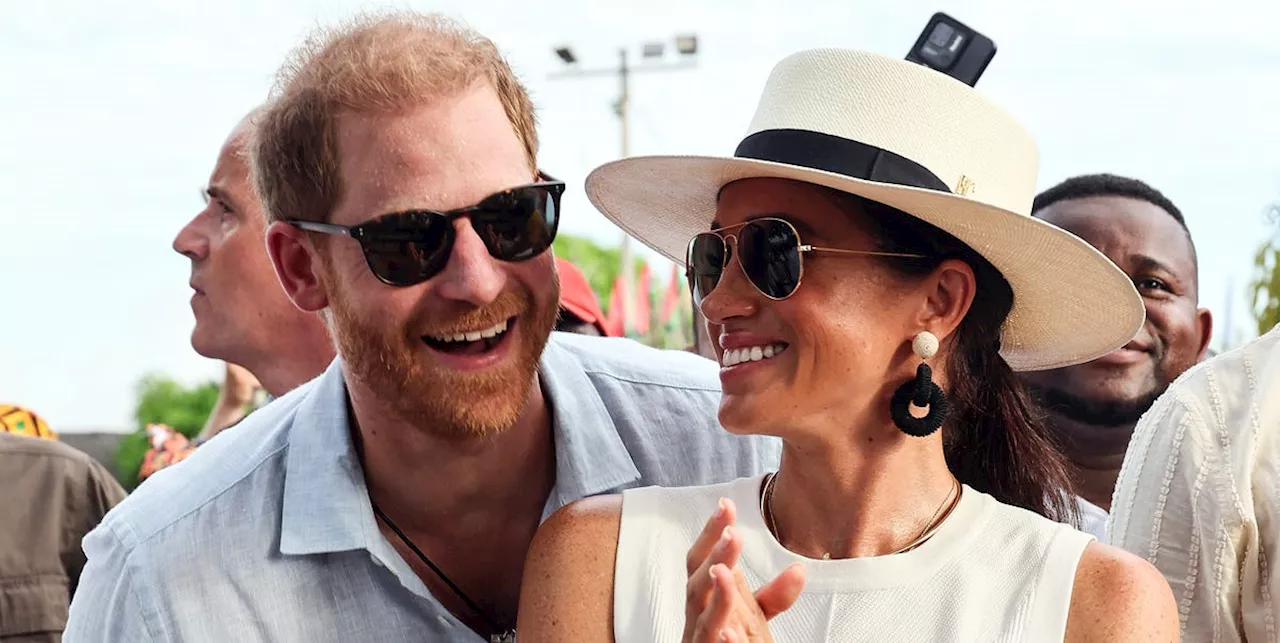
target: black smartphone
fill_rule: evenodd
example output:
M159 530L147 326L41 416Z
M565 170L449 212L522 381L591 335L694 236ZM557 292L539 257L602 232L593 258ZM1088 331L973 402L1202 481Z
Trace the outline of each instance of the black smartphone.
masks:
M996 53L996 45L991 39L944 13L938 12L933 15L905 59L935 69L971 86L975 85Z

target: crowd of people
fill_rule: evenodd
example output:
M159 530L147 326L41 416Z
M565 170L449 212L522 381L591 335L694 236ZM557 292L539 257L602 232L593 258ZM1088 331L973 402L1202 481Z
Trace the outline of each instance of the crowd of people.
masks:
M0 406L0 641L516 641L719 642L810 641L1275 641L1280 488L1280 329L1226 354L1211 356L1212 316L1198 301L1198 257L1182 211L1143 180L1102 173L1074 177L1036 195L1037 144L1016 118L969 86L921 65L848 49L803 50L777 63L764 88L746 137L725 157L647 156L610 161L589 174L584 190L600 213L685 269L710 342L686 351L658 350L610 333L586 275L552 252L565 184L539 165L535 106L490 39L438 15L401 12L359 18L313 33L282 66L275 90L233 129L216 158L202 209L172 243L191 263L194 350L227 366L219 401L196 441L155 426L143 483L128 497L99 463L64 445L34 413Z

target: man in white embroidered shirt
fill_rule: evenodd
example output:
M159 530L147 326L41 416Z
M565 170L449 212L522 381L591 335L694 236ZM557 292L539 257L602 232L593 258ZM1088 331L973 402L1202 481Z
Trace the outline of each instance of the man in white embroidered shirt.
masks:
M1223 353L1191 369L1168 389L1139 423L1133 435L1115 491L1108 531L1110 542L1147 559L1165 575L1178 602L1183 641L1243 642L1276 641L1280 628L1280 577L1276 568L1280 561L1280 326L1242 347Z
M340 355L323 375L266 406L179 464L160 472L114 512L83 543L89 561L71 610L67 641L511 641L526 548L542 519L571 500L634 486L706 484L755 474L777 466L777 442L733 437L716 427L717 364L682 352L652 350L627 340L552 333L559 297L552 252L563 184L537 170L533 109L526 93L490 40L432 15L390 14L319 33L287 64L255 131L252 168L269 220L266 243L280 283L296 307L323 313Z

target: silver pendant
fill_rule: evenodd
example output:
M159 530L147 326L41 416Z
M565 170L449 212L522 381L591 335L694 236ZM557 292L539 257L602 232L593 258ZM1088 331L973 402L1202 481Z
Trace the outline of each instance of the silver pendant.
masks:
M513 629L500 633L494 633L489 636L489 643L516 643L516 631Z

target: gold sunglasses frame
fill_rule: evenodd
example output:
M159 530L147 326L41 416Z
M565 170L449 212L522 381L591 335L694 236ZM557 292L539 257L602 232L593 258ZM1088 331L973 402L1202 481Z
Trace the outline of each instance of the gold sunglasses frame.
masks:
M813 252L824 252L847 255L892 257L922 259L928 257L921 254L855 250L816 246L804 244L798 231L792 223L780 217L762 217L741 223L714 229L697 235L690 239L686 252L686 269L692 292L694 275L688 266L691 249L698 238L708 234L716 236L722 242L726 255L729 255L729 241L733 241L733 251L730 260L737 261L740 269L754 289L763 296L773 301L781 301L789 298L798 291L803 282L805 271L804 253ZM736 234L723 234L723 232L740 228L757 222L781 222L790 230L795 239L800 263L799 275L794 288L785 296L775 297L764 292L747 274L741 262L741 255L738 249L738 239ZM703 296L704 299L720 285L719 278L714 288ZM721 267L721 280L724 271L728 266L728 259Z

